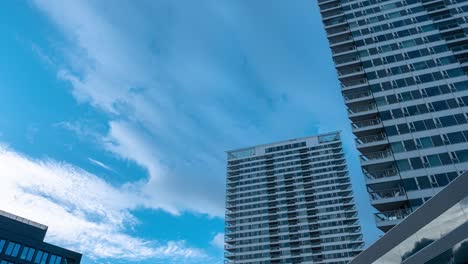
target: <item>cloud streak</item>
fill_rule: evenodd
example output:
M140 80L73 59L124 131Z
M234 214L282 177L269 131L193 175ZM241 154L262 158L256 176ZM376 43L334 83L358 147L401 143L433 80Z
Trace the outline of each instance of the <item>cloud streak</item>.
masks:
M1 209L49 226L47 240L69 247L83 253L88 257L134 260L145 259L167 259L183 261L189 259L200 260L206 256L201 250L187 246L184 241L170 241L162 242L146 240L127 234L128 229L138 224L137 219L132 215L131 210L143 206L145 197L141 197L137 190L132 190L124 186L116 187L110 185L97 176L68 164L50 160L34 160L13 151L0 145L0 177L2 181L0 188L2 195L0 202Z

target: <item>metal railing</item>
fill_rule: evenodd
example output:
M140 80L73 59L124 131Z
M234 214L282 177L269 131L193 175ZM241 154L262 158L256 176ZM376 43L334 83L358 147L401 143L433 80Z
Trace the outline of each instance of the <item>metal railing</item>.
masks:
M402 188L397 188L393 189L390 189L378 191L370 192L369 193L371 200L378 200L391 198L400 197L405 195L405 190Z
M375 142L381 141L387 139L386 134L382 133L380 134L372 135L363 137L359 137L355 139L356 143L359 145Z
M359 113L369 111L376 109L376 104L367 104L367 105L352 107L353 108L348 108L348 113L351 114Z
M360 85L366 84L368 83L367 79L358 79L360 80L350 81L342 82L341 85L342 88L347 88Z
M387 169L383 170L373 171L370 172L364 171L364 173L367 178L371 180L380 179L388 177L392 177L398 175L398 171L397 169L392 167L392 168Z
M389 211L387 211L376 213L375 214L376 223L377 222L392 221L397 220L401 220L407 217L412 211L412 210L408 208L409 209L404 209Z
M388 150L384 150L386 151L381 151L377 152L367 153L359 156L362 161L368 161L373 160L384 159L392 156L392 152Z
M353 128L362 128L377 125L381 124L381 120L378 118L373 119L365 120L361 121L352 123Z
M358 92L347 94L344 93L343 96L345 99L346 100L351 100L366 97L372 95L372 92L370 91L362 91Z

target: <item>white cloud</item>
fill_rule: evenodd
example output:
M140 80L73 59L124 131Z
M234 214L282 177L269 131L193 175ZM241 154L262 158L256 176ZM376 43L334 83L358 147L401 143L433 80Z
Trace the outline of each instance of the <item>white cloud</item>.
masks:
M147 207L163 209L173 214L188 211L219 217L224 216L225 167L225 149L291 137L298 137L315 130L319 122L340 126L344 112L329 111L324 116L322 106L342 104L338 87L334 95L322 92L324 79L332 80L331 88L336 81L333 65L329 65L331 74L324 76L323 63L316 61L315 53L330 52L325 45L324 50L304 49L301 45L314 47L315 37L305 38L309 33L301 22L310 23L308 12L298 4L262 6L266 18L251 14L249 6L237 2L205 1L182 3L175 1L123 1L111 6L97 1L76 1L34 0L35 5L63 32L67 43L60 50L67 63L58 70L58 77L70 84L75 98L80 102L88 103L108 114L108 131L101 138L103 147L120 158L133 161L147 170L148 175L137 175L142 179L137 185L148 198L145 202ZM291 48L287 38L296 38ZM286 8L292 8L289 13L283 12ZM81 132L74 125L69 128Z
M91 163L96 165L100 167L109 171L115 172L114 171L114 169L113 169L107 165L102 162L99 161L92 158L88 157L88 159Z
M85 254L87 257L135 260L152 258L159 259L180 259L192 258L199 259L204 257L204 253L198 249L189 247L182 241L174 241L162 242L146 240L126 234L127 229L137 224L137 221L130 211L135 208L143 205L145 198L140 195L137 190L131 190L125 187L116 187L110 185L98 177L72 165L51 160L34 160L1 146L0 147L0 192L3 196L0 200L0 209L48 225L47 240L67 246Z
M212 245L220 249L223 249L224 251L224 233L217 233L214 237L212 241L211 242Z

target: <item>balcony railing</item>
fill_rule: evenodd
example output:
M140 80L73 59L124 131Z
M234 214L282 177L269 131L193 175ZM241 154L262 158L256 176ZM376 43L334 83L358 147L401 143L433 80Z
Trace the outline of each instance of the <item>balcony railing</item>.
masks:
M360 137L355 139L356 143L359 145L375 142L381 141L387 139L386 134L385 134L381 133L383 134L369 135L371 136Z
M359 91L361 92L356 92L347 94L343 94L343 96L345 99L346 100L352 100L365 97L372 95L372 92L370 91Z
M347 88L361 85L366 84L368 83L367 79L360 79L358 80L342 82L341 85L342 88Z
M405 196L405 190L402 188L394 188L396 189L391 189L383 190L379 191L369 192L369 194L372 200L378 200L392 198L398 197Z
M366 104L368 105L359 106L348 108L348 113L351 114L359 113L369 111L376 109L376 105L374 104Z
M356 122L352 123L353 128L362 128L366 127L373 126L381 124L381 120L377 118L376 119L372 119Z
M356 68L342 70L337 72L340 77L343 76L355 73L363 72L363 68L361 67L354 67Z
M411 209L407 208L409 209L403 209L390 211L380 212L375 214L376 223L377 222L392 221L397 220L401 220L407 217L412 212Z
M364 161L376 160L383 159L387 158L392 156L392 152L388 150L384 150L386 151L382 151L376 152L368 153L361 155L360 156L361 160Z
M336 58L334 61L336 65L345 64L357 61L361 58L358 56L349 56L351 57L340 58Z
M387 169L383 170L373 171L370 172L364 171L364 173L367 178L371 180L380 179L388 177L392 177L398 175L398 171L397 169L392 167L392 168Z

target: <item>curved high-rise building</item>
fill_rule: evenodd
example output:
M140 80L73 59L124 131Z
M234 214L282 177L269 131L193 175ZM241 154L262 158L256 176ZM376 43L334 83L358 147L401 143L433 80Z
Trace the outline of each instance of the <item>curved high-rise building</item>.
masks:
M379 211L375 216L377 226L384 231L389 230L468 168L468 126L467 122L468 100L468 2L464 0L318 0L323 22L329 42L353 132L356 137L357 148L361 153L361 163L372 205Z

